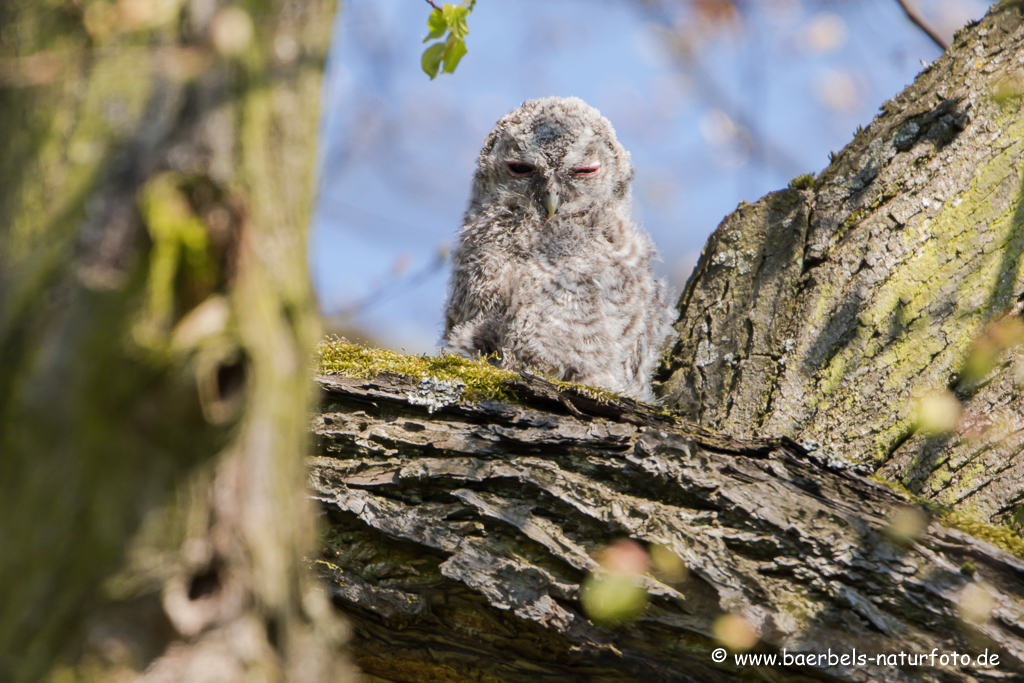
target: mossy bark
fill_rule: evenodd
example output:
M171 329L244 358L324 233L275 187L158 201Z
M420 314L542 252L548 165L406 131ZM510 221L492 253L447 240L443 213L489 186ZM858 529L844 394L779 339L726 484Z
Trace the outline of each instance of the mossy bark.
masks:
M246 1L227 5L213 0L42 2L13 0L0 7L0 359L0 583L0 680L108 680L118 676L176 680L341 680L349 666L338 649L346 631L301 563L314 540L314 519L303 498L306 410L310 407L309 352L319 329L305 264L320 82L334 8L334 0Z
M904 496L866 477L822 465L790 440L731 440L628 401L599 400L531 378L509 383L507 389L520 403L462 401L448 391L425 407L420 379L383 374L375 378L321 377L324 407L313 423L320 443L313 461L312 489L331 521L323 555L314 563L353 622L357 663L379 681L666 681L967 681L1024 675L1024 560L932 518L908 534L898 521L912 509ZM649 574L641 580L651 602L639 617L614 629L596 625L581 605L581 585L598 567L599 549L623 536L671 552L690 572L682 581ZM854 650L872 659L845 665L823 659L811 665L744 666L714 659L716 624L726 614L741 615L760 635L754 654L848 655ZM999 655L998 666L958 665L931 670L898 660L898 654L932 652ZM964 616L965 605L976 593L984 612L975 622ZM896 659L875 663L880 654L894 654Z
M983 520L1012 522L1024 513L1024 358L1019 331L1024 299L1024 39L1021 2L1002 2L980 23L959 32L950 51L924 70L912 86L892 100L808 188L806 181L740 208L725 219L709 241L680 301L679 340L671 351L662 377L668 405L704 426L740 435L785 435L817 447L823 457L873 470L927 499L965 511ZM928 396L950 397L960 417L941 430L927 429Z

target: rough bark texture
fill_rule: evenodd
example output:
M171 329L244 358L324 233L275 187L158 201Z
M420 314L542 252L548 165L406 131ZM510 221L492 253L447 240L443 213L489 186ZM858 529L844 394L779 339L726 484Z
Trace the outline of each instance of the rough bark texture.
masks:
M304 261L321 76L334 6L333 0L291 0L224 3L213 0L46 2L15 0L0 4L0 440L0 681L36 681L49 671L56 680L340 680L348 666L338 647L346 632L301 562L314 540L314 520L303 495L307 409L313 396L306 368L318 325Z
M313 425L320 438L311 479L314 496L325 505L331 525L324 556L315 563L355 624L357 661L366 672L387 681L709 681L764 680L919 681L998 680L1024 675L1024 561L934 520L920 537L902 546L885 529L906 502L887 487L850 472L826 468L790 441L735 442L627 403L603 405L565 393L562 404L532 382L517 388L530 407L490 402L458 402L458 396L438 397L432 416L423 405L423 385L405 378L352 379L321 376L325 406ZM670 548L690 570L689 580L676 585L645 579L653 602L638 620L613 631L595 626L580 611L579 584L598 565L591 555L602 545L620 536ZM850 653L947 652L1000 654L1000 666L935 669L865 663L861 666L747 667L712 663L714 621L724 613L741 614L762 633L757 652ZM961 618L958 605L978 585L992 598L992 618L976 625Z
M1010 521L1022 501L1024 431L1019 340L996 323L1018 320L1024 291L1021 161L1024 156L1024 30L1020 0L998 4L985 20L959 34L954 45L842 152L821 176L738 209L713 235L680 303L679 338L661 373L668 405L701 426L688 426L631 404L603 404L561 394L532 380L517 385L521 405L459 400L459 390L430 379L320 377L324 392L311 485L331 524L318 567L355 623L357 660L377 681L731 681L735 680L966 681L1024 680L1024 561L937 520L909 539L896 531L908 501L862 474L876 469L930 499L982 520ZM599 628L582 615L579 592L597 547L621 536L671 549L691 571L678 586L645 578L653 602L638 620L615 629ZM909 653L999 653L998 665L910 666L898 660L783 667L713 663L714 623L723 613L740 614L760 630L760 653ZM913 413L917 396L949 387L964 410L958 430L927 437ZM737 442L713 434L787 439Z
M812 445L834 461L858 463L906 485L913 493L994 521L1010 521L1024 505L1024 354L991 337L991 323L1020 315L1024 299L1024 192L1021 173L1024 156L1024 31L1021 2L1002 2L979 24L959 32L950 51L923 72L912 86L882 107L882 111L808 188L783 190L730 214L711 238L680 302L679 338L664 373L667 403L701 425L739 435L785 435ZM958 431L929 435L918 430L914 405L923 394L949 388L963 405Z

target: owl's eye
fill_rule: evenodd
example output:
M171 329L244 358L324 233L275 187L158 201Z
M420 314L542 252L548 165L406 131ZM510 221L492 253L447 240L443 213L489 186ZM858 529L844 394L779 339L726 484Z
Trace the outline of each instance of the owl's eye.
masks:
M513 161L508 161L506 164L509 170L513 175L520 176L531 174L535 171L535 168L531 165L525 163Z
M601 167L597 165L591 166L579 167L572 169L572 175L579 177L593 176L597 174L600 168Z

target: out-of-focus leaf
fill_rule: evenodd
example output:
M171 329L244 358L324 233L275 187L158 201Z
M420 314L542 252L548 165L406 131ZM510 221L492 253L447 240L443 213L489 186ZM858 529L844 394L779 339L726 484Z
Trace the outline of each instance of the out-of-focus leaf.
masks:
M936 435L952 433L957 427L962 413L962 406L958 398L947 389L943 388L926 393L919 397L916 403L914 414L916 427L921 432L928 435Z
M726 614L717 618L712 626L712 633L717 641L734 652L743 652L752 648L761 638L758 632L745 617L737 614Z
M894 511L887 525L883 530L884 535L896 544L903 546L910 546L921 538L927 529L930 520L925 512L921 508L910 506L904 506Z
M965 623L977 625L986 623L991 617L992 612L996 605L993 596L977 583L968 583L960 592L957 600L958 614Z
M424 39L423 43L442 37L448 28L448 25L442 10L436 9L429 14L427 22L429 33Z
M437 76L446 48L446 43L436 43L425 50L421 59L421 65L423 70L432 80Z
M445 2L443 9L444 18L452 35L459 39L464 39L468 33L468 27L466 22L466 18L471 10L467 7L460 7Z
M447 31L447 37L444 41L433 44L424 51L420 62L423 70L432 80L440 73L453 73L467 51L464 39L468 34L467 16L471 13L475 5L475 0L465 0L458 5L445 2L442 8L433 10L428 17L428 27L429 33L424 42L444 37Z
M581 584L580 597L584 610L591 620L602 625L612 626L633 620L643 612L649 601L648 592L637 583L633 576L615 572L600 572L589 576Z
M443 73L453 73L459 62L467 51L464 40L452 34L444 46L444 52L443 56L444 66Z

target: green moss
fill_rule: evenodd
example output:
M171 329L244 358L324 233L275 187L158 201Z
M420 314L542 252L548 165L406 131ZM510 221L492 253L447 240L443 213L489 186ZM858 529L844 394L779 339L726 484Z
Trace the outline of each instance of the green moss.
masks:
M403 355L390 350L365 347L337 337L321 340L318 348L319 356L317 371L323 374L332 374L350 377L370 377L390 373L423 379L428 377L448 381L458 381L465 384L464 395L470 401L495 400L510 403L521 403L508 383L519 378L517 373L495 367L483 357L470 359L450 354L435 356L417 356ZM601 403L608 403L623 399L620 395L608 390L545 377L558 391L575 393Z
M941 492L952 480L952 473L950 472L948 463L944 463L933 471L928 480L929 485L934 492Z
M901 498L910 501L914 500L916 498L902 483L889 480L876 473L868 475L868 478L889 488Z
M961 510L955 510L951 507L941 505L913 494L900 483L888 480L877 474L872 474L869 478L890 488L905 500L928 510L945 526L956 529L989 543L1019 558L1024 559L1024 537L1007 524L997 525L980 521Z
M789 189L798 190L806 190L813 189L815 185L815 175L812 173L806 173L795 177L788 184Z
M960 473L961 486L968 489L974 489L977 477L984 474L986 469L984 464L977 462L965 470Z
M1017 506L1006 523L1008 527L1015 531L1024 538L1024 506Z
M912 392L947 384L950 368L962 368L986 320L1012 303L1012 285L1020 273L1007 271L1008 254L1019 254L1022 236L1014 215L1020 211L1020 198L1004 204L992 201L1008 178L1021 177L1018 166L1019 144L997 152L985 165L978 167L970 188L954 200L943 203L937 214L927 219L916 219L904 228L903 241L913 246L860 306L857 323L815 369L815 410L826 414L832 411L860 421L880 436L870 454L874 460L892 455L887 449L905 433L913 405ZM878 410L871 403L849 404L850 396L861 396L865 390L864 381L876 381L876 373L857 372L866 368L883 368L881 394L906 397L902 405L893 405L893 410ZM820 285L807 325L811 329L826 329L841 297L825 279ZM1024 139L1024 117L1005 121L1008 140ZM862 210L852 215L848 222L878 220ZM956 254L975 254L967 271ZM987 225L984 241L970 226ZM971 293L987 293L981 306Z
M550 381L557 387L559 391L569 391L587 397L600 403L609 403L619 400L623 397L609 390L564 381L546 377Z
M471 401L489 400L512 402L515 398L506 383L517 378L516 373L494 367L484 359L470 359L448 354L437 356L417 356L403 355L390 350L369 348L335 337L322 340L318 348L319 357L317 371L323 374L331 374L349 377L372 377L389 373L421 378L431 377L448 381L459 381L465 384L465 397Z
M164 331L175 315L180 313L180 289L188 288L197 292L196 299L201 300L212 291L217 276L216 269L209 252L208 229L195 214L182 188L185 179L173 172L165 172L152 177L139 191L137 203L153 245L149 255L150 269L147 285L147 309L138 329L139 341L148 342L163 338Z
M990 543L1019 558L1024 559L1024 540L1021 536L1008 526L991 524L979 521L959 512L954 511L948 508L942 508L943 512L941 518L944 524L962 531Z
M901 442L902 444L916 429L915 421L907 416L896 420L893 424L883 428L872 446L870 461L880 466L895 450Z
M844 234L863 220L872 214L872 208L870 207L862 206L852 212L849 216L843 223L839 230L839 234Z

